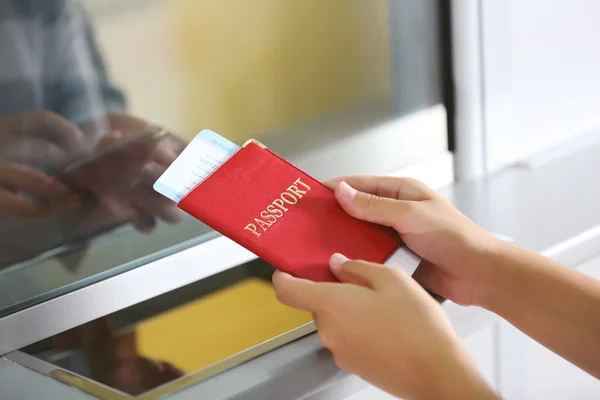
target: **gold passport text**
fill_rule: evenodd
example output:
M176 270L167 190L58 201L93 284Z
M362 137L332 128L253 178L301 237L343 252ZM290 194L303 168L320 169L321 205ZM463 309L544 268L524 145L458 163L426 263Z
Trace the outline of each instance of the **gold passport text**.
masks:
M272 226L278 222L287 213L289 209L288 207L297 204L299 200L303 198L312 188L298 178L293 184L261 212L258 217L254 218L254 222L248 224L244 229L254 236L258 238Z

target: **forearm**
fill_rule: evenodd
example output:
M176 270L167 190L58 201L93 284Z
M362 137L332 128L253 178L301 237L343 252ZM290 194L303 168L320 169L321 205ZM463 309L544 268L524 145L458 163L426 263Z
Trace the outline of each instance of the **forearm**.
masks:
M516 327L543 345L600 379L600 348L597 344L600 339L600 282L535 253L507 244L502 250L488 257L485 269L487 273L480 305L504 318Z
M465 399L498 400L499 396L494 392L479 372L474 362L463 345L459 342L457 338L454 344L444 346L444 350L438 353L439 359L434 364L427 368L429 376L423 383L417 395L416 393L413 400L461 400Z

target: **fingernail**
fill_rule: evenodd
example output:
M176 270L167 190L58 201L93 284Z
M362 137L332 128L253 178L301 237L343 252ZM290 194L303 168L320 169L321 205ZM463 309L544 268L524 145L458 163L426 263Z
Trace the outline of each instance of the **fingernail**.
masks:
M358 191L345 182L344 181L340 183L340 191L342 195L346 198L351 201L355 199L358 193Z
M334 253L336 254L333 254L330 260L330 268L333 270L339 270L344 263L348 261L349 261L349 259L343 255L338 253Z

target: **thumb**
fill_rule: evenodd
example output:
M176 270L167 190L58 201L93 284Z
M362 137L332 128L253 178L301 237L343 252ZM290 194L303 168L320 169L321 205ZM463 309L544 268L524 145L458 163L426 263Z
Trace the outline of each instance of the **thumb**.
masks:
M96 150L102 150L108 148L117 144L124 138L124 134L118 130L114 130L107 133L101 137L98 141L96 145Z
M392 269L382 265L361 261L352 261L340 254L334 254L330 260L330 267L337 279L344 283L349 283L370 288L376 290L381 289L397 279L396 272Z
M339 289L339 284L331 283L318 283L294 277L286 273L280 271L276 271L273 276L273 283L277 299L282 303L293 308L315 313L320 311L322 307L327 305L337 297Z
M350 215L358 219L374 223L391 227L396 227L410 211L411 201L398 200L358 191L345 182L341 182L335 191L336 198L343 209Z

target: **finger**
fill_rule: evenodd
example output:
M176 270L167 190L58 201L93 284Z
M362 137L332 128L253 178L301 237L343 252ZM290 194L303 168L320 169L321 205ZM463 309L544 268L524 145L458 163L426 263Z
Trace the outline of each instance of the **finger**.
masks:
M150 233L155 227L156 223L154 217L127 201L118 199L110 196L103 196L99 199L104 208L106 209L118 218L131 223L138 231Z
M111 132L103 136L96 146L96 151L100 152L104 152L104 157L112 162L130 162L134 159L149 159L154 149L154 142L133 136L126 136L122 131L111 131Z
M164 167L165 168L171 165L175 160L179 154L174 147L164 141L160 141L162 142L157 143L152 150L151 159L156 163Z
M0 184L17 192L21 191L33 194L48 200L55 200L73 202L77 201L77 196L61 184L46 175L42 172L22 165L11 163L0 163Z
M330 263L331 269L335 276L343 283L350 283L366 287L377 290L389 286L390 282L397 281L398 278L394 270L382 265L360 261L351 261L341 254L334 254L331 258Z
M139 182L135 184L131 192L135 198L134 200L137 205L145 210L149 213L158 217L167 222L174 223L180 221L181 217L180 211L172 201L156 193L152 187L166 169L153 162L151 162L144 166Z
M381 176L357 175L338 178L324 183L329 187L333 189L338 188L342 181L348 183L349 185L362 192L376 195L380 197L385 197L400 200L420 201L430 199L436 196L435 192L420 181L410 178L405 178Z
M114 146L121 140L123 139L124 135L121 131L114 130L102 136L96 145L96 149L99 150Z
M133 213L130 207L128 207L120 201L113 197L107 196L101 196L99 199L100 204L111 214L121 219L128 220Z
M30 113L21 124L22 130L25 134L46 138L57 144L61 147L73 151L81 151L85 146L87 142L86 138L81 129L66 119L59 115L51 112L43 111Z
M294 277L286 273L280 271L276 271L273 276L273 282L278 300L282 303L291 307L302 310L317 313L324 309L325 306L339 297L339 292L343 285L331 283L318 283Z
M415 202L398 200L358 191L350 186L346 182L342 182L335 190L336 197L339 203L348 214L358 219L395 228L399 230L399 225L414 209Z
M41 165L53 168L61 167L70 162L81 153L71 153L65 149L54 143L42 138L26 138L22 137L15 140L2 149L0 149L1 157L5 160L30 165Z
M133 134L141 131L148 127L149 123L145 120L138 118L128 114L120 113L110 113L110 121L111 125L117 127L121 130L129 134Z
M22 196L11 192L0 187L0 215L10 215L28 218L40 218L46 216L50 211L50 206L39 201Z
M164 197L158 194L151 188L141 185L137 185L132 192L134 197L132 200L136 206L144 210L147 214L155 216L169 223L175 223L181 221L181 214L175 203Z
M153 143L141 141L126 137L119 140L117 135L103 141L101 146L97 149L105 153L101 164L99 163L100 167L110 171L121 170L131 172L131 171L142 170L145 165L152 159L153 147Z
M151 188L155 182L160 178L167 168L158 164L155 162L149 162L143 167L140 178L140 183L146 184Z
M123 200L112 199L112 200L108 202L109 206L118 211L117 216L124 219L134 226L134 228L140 232L146 233L150 233L156 228L156 221L153 215L152 215L136 205Z
M132 207L134 211L133 215L130 221L135 228L139 231L145 233L149 233L153 232L156 226L156 220L154 216L138 206L134 205Z

